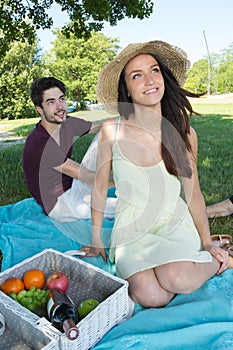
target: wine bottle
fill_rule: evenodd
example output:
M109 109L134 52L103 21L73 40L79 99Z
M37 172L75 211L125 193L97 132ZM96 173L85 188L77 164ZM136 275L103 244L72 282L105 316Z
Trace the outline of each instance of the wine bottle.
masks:
M77 338L79 334L79 331L76 324L79 320L78 310L72 302L70 298L65 295L60 294L57 290L52 290L53 295L49 300L47 306L47 310L49 319L53 325L55 327L61 331L65 333L68 339L73 340Z

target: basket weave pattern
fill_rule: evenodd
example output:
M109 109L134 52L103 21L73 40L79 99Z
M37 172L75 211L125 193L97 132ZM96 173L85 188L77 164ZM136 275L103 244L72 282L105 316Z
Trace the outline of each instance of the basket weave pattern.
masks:
M18 308L16 304L12 310L12 303L9 297L0 295L0 312L4 317L6 323L6 327L4 332L0 338L0 350L14 349L15 350L31 350L29 349L38 350L42 349L45 350L59 350L58 341L58 337L48 335L38 328L33 322L26 319L22 313Z
M75 340L71 341L67 339L65 335L61 333L48 322L49 327L43 326L43 332L56 338L58 333L58 348L63 350L82 350L89 349L95 345L103 336L108 331L115 325L126 319L129 306L128 303L128 283L102 270L75 258L66 255L51 249L48 249L1 273L0 274L0 285L6 278L13 277L23 277L24 272L30 269L39 268L44 271L46 278L55 271L63 271L69 278L69 284L68 295L72 298L76 305L86 299L96 299L100 301L99 305L81 321L77 325L79 329L79 337ZM7 296L0 292L0 305L7 300L9 308L27 322L40 328L40 318ZM42 349L50 349L50 347L46 347Z

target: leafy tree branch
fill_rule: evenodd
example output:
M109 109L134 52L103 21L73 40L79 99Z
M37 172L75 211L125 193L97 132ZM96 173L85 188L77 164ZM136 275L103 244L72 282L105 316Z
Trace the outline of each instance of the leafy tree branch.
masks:
M120 0L116 1L110 0L24 0L4 0L0 2L0 57L3 56L8 49L11 42L15 41L26 40L32 44L35 38L36 29L48 29L52 27L53 23L52 17L48 15L48 10L51 9L53 4L58 4L61 9L61 15L65 10L71 21L63 27L63 31L67 37L71 32L78 38L89 38L92 31L100 31L103 27L105 21L110 23L112 26L125 17L142 19L151 15L153 11L154 0Z

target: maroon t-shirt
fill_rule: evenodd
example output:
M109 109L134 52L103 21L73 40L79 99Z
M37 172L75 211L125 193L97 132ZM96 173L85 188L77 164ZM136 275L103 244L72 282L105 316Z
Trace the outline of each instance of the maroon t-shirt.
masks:
M67 159L71 157L72 151L73 140L75 136L81 136L89 132L92 123L75 117L67 117L66 121L61 125L60 132L60 146L54 140L39 122L26 140L23 153L23 163L24 179L29 192L42 207L45 213L48 214L53 208L57 202L57 198L71 187L73 178L61 173L53 168L64 163Z

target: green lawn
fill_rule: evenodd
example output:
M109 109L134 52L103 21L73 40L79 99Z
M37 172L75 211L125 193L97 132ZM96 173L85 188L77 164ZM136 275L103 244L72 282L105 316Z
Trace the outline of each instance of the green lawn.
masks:
M207 205L217 202L229 197L233 192L233 135L233 104L208 104L194 103L194 107L196 111L202 113L202 117L193 116L191 124L197 132L199 148L198 157L198 167L200 184ZM222 234L224 233L233 234L233 218L215 218L209 220L212 234Z
M200 182L203 194L207 205L211 204L224 199L233 193L232 167L233 151L232 143L233 127L233 104L229 103L221 103L209 104L203 101L193 103L194 108L197 112L202 113L202 117L193 116L191 124L195 129L197 133L199 142L198 166ZM24 184L21 164L23 145L18 145L2 149L0 153L0 169L1 173L0 182L1 193L0 200L0 205L4 205L12 203L30 196ZM5 131L14 131L17 135L25 137L34 126L38 119L29 119L10 121L1 121L0 125L5 127ZM220 233L233 233L233 218L217 218L210 220L211 230L213 234ZM86 150L92 139L92 136L87 135L76 142L74 150L74 159L80 162ZM89 112L80 112L75 114L89 120L96 120L105 119L108 115L103 111L93 111Z

